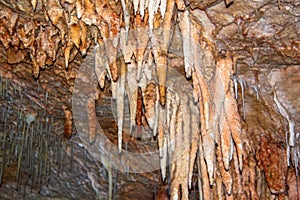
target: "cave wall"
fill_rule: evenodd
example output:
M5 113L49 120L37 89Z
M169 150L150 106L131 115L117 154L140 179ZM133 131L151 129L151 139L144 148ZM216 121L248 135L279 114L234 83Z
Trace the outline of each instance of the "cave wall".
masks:
M84 198L150 199L157 194L167 192L171 199L216 199L298 199L299 120L299 88L300 84L299 60L300 4L296 1L150 1L50 0L23 1L1 0L0 50L1 74L0 90L2 115L0 132L2 140L1 155L1 194L4 198L26 196L33 197L77 199ZM128 150L139 153L154 152L152 159L143 158L142 164L127 157ZM157 170L150 171L144 170L152 167ZM180 158L172 161L172 155ZM113 165L109 160L117 160Z

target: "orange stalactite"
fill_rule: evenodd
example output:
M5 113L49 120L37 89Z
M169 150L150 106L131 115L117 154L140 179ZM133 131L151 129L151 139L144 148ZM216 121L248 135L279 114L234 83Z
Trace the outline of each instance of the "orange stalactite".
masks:
M220 175L222 179L222 181L225 187L226 191L227 194L230 195L232 194L232 187L233 182L232 175L231 176L232 171L229 169L226 170L226 168L224 166L222 158L223 151L224 150L220 148L220 146L219 145L216 149L218 167Z
M143 112L143 100L142 91L140 87L138 87L137 95L137 99L136 116L136 123L137 127L136 132L136 136L139 138L141 138L142 124L143 126L142 122Z
M73 122L72 113L69 109L66 108L68 107L63 106L65 120L64 127L64 136L69 139L72 137L72 126Z
M45 4L47 11L48 17L49 17L53 25L57 25L60 19L63 18L64 18L64 11L61 6L57 0L49 0L44 2L46 2L46 6Z
M201 138L199 138L199 143L198 160L198 166L200 169L201 174L198 174L199 178L198 177L198 182L200 182L203 184L201 185L202 189L203 190L199 190L200 193L202 191L202 194L199 194L199 196L203 195L203 199L211 199L212 195L211 189L210 186L210 182L208 172L205 161L203 149L203 143Z
M243 146L242 135L241 118L238 111L237 103L234 97L233 88L232 89L231 87L230 92L229 91L226 95L224 106L227 120L228 120L229 125L231 132L232 137L235 144L238 156L240 170L242 170L243 166L243 157L244 151Z
M156 112L157 112L155 108L156 98L156 91L157 87L155 84L151 83L149 84L148 84L145 90L143 98L144 103L145 107L145 116L150 127L152 130L154 127L154 125L156 121Z
M96 14L95 6L94 4L89 1L91 0L85 0L84 3L84 13L83 13L81 18L83 22L84 21L87 25L95 24L96 22L97 15Z
M81 29L79 24L77 23L78 24L73 24L69 25L69 33L71 42L73 42L73 43L76 47L78 49L80 48L81 36Z

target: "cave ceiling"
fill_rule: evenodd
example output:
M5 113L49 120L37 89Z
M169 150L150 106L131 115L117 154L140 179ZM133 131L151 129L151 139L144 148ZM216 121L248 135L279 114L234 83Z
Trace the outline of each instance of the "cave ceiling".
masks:
M0 199L153 199L158 200L175 199L299 199L298 163L300 156L300 0L294 0L140 0L0 0Z

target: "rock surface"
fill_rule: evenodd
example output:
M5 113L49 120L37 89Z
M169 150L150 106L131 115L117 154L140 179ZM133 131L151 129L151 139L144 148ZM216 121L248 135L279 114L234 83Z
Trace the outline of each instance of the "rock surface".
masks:
M88 73L94 71L94 62L90 59L97 44L105 43L108 57L103 60L110 64L103 69L111 69L114 65L109 56L117 52L115 36L117 32L125 27L121 2L109 1L104 10L100 6L104 3L97 0L74 1L70 0L50 1L39 0L31 1L0 0L0 113L0 161L1 176L0 199L109 199L151 199L164 185L178 181L187 188L188 181L183 178L177 179L167 178L163 184L160 170L162 159L158 146L159 136L153 137L145 117L141 140L131 133L129 102L125 97L123 136L122 148L137 153L154 152L157 159L143 161L144 166L159 166L156 171L150 172L136 173L137 167L126 173L126 151L116 155L109 149L96 148L93 142L88 145L80 133L87 133L90 127L83 124L86 112L73 114L74 121L71 136L66 137L64 130L66 120L64 110L74 110L74 97L78 92L76 81L86 83L82 101L76 106L86 109L84 103L89 99L95 100L94 111L97 117L97 130L106 136L105 147L118 146L118 112L114 98L114 85L107 70L104 74L106 78L104 89L92 84L91 78L97 79L96 75ZM234 0L231 4L226 1L209 1L191 0L182 1L185 9L189 10L189 18L196 28L202 32L198 36L202 57L193 60L203 60L202 72L211 92L215 73L216 61L224 57L224 52L230 52L236 61L231 78L232 84L235 75L237 97L238 112L241 117L241 125L246 134L242 134L244 167L243 171L239 171L238 153L235 149L229 167L229 172L233 181L232 195L227 194L221 182L217 179L221 175L215 175L213 186L207 191L212 198L257 199L299 199L298 173L300 118L300 3L296 1L248 1ZM183 38L177 24L168 51L168 71L177 70L179 76L185 78ZM189 189L188 199L206 197L205 184L209 187L209 182L196 183L202 176L198 172L200 165L196 160L190 173L193 187ZM130 21L131 27L146 27L147 23L134 16L132 11ZM138 60L139 52L135 51L133 56L124 55L126 64L134 64L133 58ZM114 169L108 161L120 158L119 170ZM160 14L155 14L154 27L163 24ZM142 71L150 72L149 76L156 77L151 68L144 67ZM134 37L129 34L129 43L135 46ZM170 166L166 170L167 176L173 176ZM83 65L90 71L79 73ZM194 79L190 78L186 81L194 87ZM138 166L142 163L132 160L131 165ZM293 142L289 140L293 130L295 135ZM184 171L184 166L179 164L176 169ZM176 13L179 9L180 1L176 1ZM198 44L194 36L189 43ZM221 174L217 166L214 174ZM145 19L150 16L146 8ZM158 199L167 199L163 194ZM100 140L97 132L95 141ZM178 19L173 19L172 23L176 24ZM26 125L26 119L33 122ZM180 195L184 199L184 189ZM141 49L145 48L140 40Z

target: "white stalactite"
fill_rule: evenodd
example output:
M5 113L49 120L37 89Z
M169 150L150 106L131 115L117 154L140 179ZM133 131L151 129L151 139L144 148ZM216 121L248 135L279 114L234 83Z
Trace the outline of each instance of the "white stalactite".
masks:
M134 10L135 15L138 10L139 2L139 1L140 0L133 0Z
M237 79L237 75L233 75L234 90L235 92L235 99L238 99L238 86L237 81L238 83Z
M160 3L160 0L155 0L155 11L154 9L155 13L157 13Z
M189 175L188 179L189 189L191 189L192 180L193 172L194 165L196 157L198 150L198 144L200 132L199 114L198 105L195 105L193 101L189 100L191 115L191 144L190 151L189 170Z
M161 166L162 180L165 181L166 175L167 164L168 150L168 138L166 133L164 136L163 147L163 149L162 154L163 152L162 158L160 160Z
M194 62L191 57L192 53L190 52L192 51L191 46L191 28L189 14L189 10L185 10L182 14L182 12L179 13L180 23L179 21L180 32L182 37L183 43L184 62L186 77L189 78L191 77L193 62Z
M117 62L120 68L121 75L119 78L117 89L117 110L118 128L118 147L120 153L122 150L122 135L123 129L124 111L124 103L125 89L126 71L126 65L123 56L119 56L117 59Z
M241 87L242 91L242 106L243 118L245 121L245 107L244 92L244 83L243 79L238 79L238 81Z
M145 10L144 12L145 8L145 1L147 0L140 0L139 7L140 5L140 14L142 18L144 18Z
M191 44L190 49L192 49L193 54L194 72L192 73L193 77L193 87L194 87L193 91L194 101L199 101L199 102L201 129L202 143L199 142L199 148L203 148L203 155L205 159L207 168L205 170L208 174L209 183L212 185L214 181L215 161L215 133L210 129L210 125L209 121L210 117L210 101L211 99L207 83L205 80L201 69L202 63L200 59L201 55L199 51L199 47L200 47L198 43L200 39L199 32L195 26L191 23L191 34L192 40ZM203 187L207 187L205 184L207 183L205 179L203 183L205 186ZM208 195L204 191L204 198ZM202 178L206 178L206 176L202 174ZM203 168L203 172L205 166L201 165Z
M152 37L153 29L154 17L156 0L149 0L148 10L149 18L148 22L149 24L149 35L150 39Z
M289 127L289 134L288 145L292 147L293 147L295 142L294 137L295 139L294 125L294 121L289 115L287 110L286 109L281 103L278 99L276 93L276 91L274 91L274 100L279 110L281 115L288 121Z
M121 2L123 10L124 21L126 34L125 38L126 36L126 41L128 41L128 35L130 24L130 16L129 12L127 8L127 6L125 2L125 0L121 0Z
M170 121L169 131L171 144L170 145L171 152L174 152L175 150L175 141L176 129L177 117L178 105L178 101L176 97L176 94L173 94L172 97L173 97L172 100L172 115Z
M163 20L164 18L164 17L166 10L167 4L167 0L161 0L160 6L160 10L162 17Z
M137 79L131 78L136 76L136 66L134 62L131 62L131 63L127 65L128 72L126 76L127 83L126 86L127 86L126 89L128 96L130 107L130 134L132 134L132 130L133 130L136 124L136 111L137 105L138 85L136 80Z
M159 110L158 127L158 133L157 137L159 154L160 158L160 166L162 174L162 178L163 180L165 179L166 171L166 167L167 155L164 155L164 151L165 146L167 149L167 142L165 145L166 140L165 139L165 131L166 113L164 108L163 110L161 106Z

